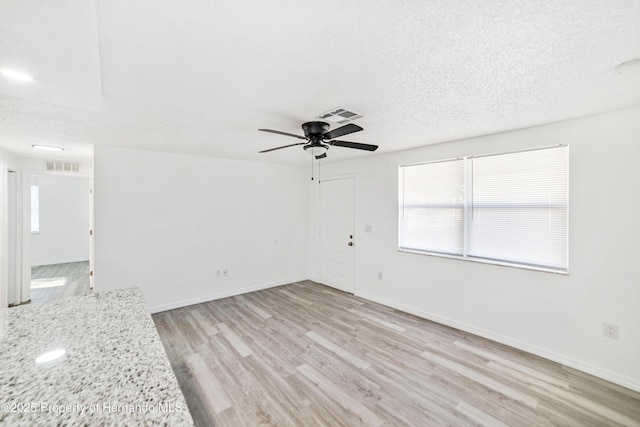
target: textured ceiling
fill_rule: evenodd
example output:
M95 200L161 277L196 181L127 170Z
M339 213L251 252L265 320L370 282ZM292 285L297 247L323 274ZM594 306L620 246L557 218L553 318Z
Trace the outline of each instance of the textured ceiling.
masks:
M27 156L33 143L59 144L67 149L62 157L79 158L90 156L92 145L110 145L190 154L305 165L311 161L299 146L262 155L257 151L297 142L290 138L255 131L263 127L301 134L299 125L337 106L347 107L365 115L356 121L365 130L342 139L380 145L379 153L546 123L640 104L640 73L618 74L612 69L621 62L640 57L640 2L636 0L497 1L335 1L281 0L277 2L212 0L61 0L53 3L36 0L3 0L0 7L0 68L18 65L34 73L36 84L17 88L7 81L0 82L0 143L5 149ZM333 146L326 162L375 154ZM57 25L40 25L44 18Z

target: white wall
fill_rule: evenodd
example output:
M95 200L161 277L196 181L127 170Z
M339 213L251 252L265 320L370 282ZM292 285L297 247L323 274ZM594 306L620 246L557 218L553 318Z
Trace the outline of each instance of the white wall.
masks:
M356 173L356 294L418 315L499 341L577 368L640 391L640 282L638 278L640 199L640 107L613 113L372 157L322 166L323 176ZM570 144L570 272L568 276L401 252L397 251L398 166L402 164L557 144ZM602 337L602 322L619 324L620 340ZM309 265L314 266L316 243L313 231L310 235ZM310 205L311 230L317 227L316 208ZM365 225L371 225L373 233L364 233ZM377 273L383 272L383 280L378 280Z
M70 177L51 175L32 175L31 184L40 186L40 233L31 235L31 265L46 265L89 260L90 201L89 197L90 179L85 177Z
M95 290L101 290L137 286L142 289L152 312L159 311L307 278L307 199L309 180L306 168L106 147L96 147L94 153L95 261ZM226 268L229 273L227 277L217 276L217 271Z

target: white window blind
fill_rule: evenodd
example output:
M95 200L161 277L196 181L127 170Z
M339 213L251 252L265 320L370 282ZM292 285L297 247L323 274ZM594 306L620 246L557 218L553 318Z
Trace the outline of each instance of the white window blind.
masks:
M464 164L462 160L452 160L424 165L414 165L401 168L401 176L403 199L400 226L400 247L404 249L423 251L452 255L462 255L464 243L463 237L464 219Z
M567 262L568 208L568 147L555 148L475 158L471 158L471 197L467 256L491 260L511 262L554 269L566 269Z
M401 187L399 248L403 250L458 256L465 259L513 265L555 271L568 271L568 147L561 146L513 153L464 158L459 160L406 166L401 166Z

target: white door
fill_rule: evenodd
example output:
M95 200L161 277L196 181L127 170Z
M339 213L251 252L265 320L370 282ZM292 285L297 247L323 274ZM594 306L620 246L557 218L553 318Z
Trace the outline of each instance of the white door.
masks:
M352 178L321 181L319 185L320 225L319 241L320 281L325 284L343 291L353 293L354 286L354 183Z

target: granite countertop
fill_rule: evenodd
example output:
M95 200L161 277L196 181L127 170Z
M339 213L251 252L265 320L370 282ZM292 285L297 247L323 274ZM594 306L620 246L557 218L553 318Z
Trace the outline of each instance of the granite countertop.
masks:
M192 426L193 422L184 399L140 290L133 288L98 293L88 296L65 298L39 304L32 304L0 310L0 423L13 426L60 425L151 425ZM62 349L66 351L63 356L51 361L36 364L36 359L44 353Z

